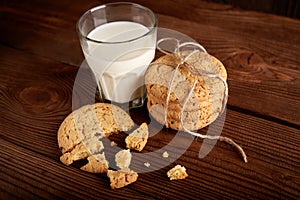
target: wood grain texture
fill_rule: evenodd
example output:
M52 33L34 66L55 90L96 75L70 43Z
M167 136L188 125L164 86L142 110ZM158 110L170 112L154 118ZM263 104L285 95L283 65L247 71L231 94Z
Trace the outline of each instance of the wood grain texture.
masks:
M0 145L2 150L1 157L1 188L11 195L18 198L31 199L54 199L58 198L69 199L107 199L116 198L127 199L133 197L140 198L148 198L148 197L129 188L123 189L121 194L117 192L113 192L109 190L109 186L107 178L99 177L92 175L72 167L66 167L62 164L58 162L8 142L0 138Z
M148 6L158 14L159 26L179 31L190 36L206 47L208 51L224 63L228 71L229 101L224 127L215 123L215 131L222 130L222 136L230 137L244 148L248 156L249 163L245 164L236 150L225 143L217 142L212 151L204 159L199 158L200 147L210 148L209 144L185 134L163 128L150 117L145 107L132 110L130 114L137 125L143 122L150 123L149 129L151 136L142 154L134 153L132 167L136 171L158 168L154 171L140 174L137 182L119 190L110 190L107 176L90 174L79 170L78 163L68 167L60 163L59 158L61 154L57 145L57 131L61 122L72 110L93 100L95 94L94 81L89 68L79 68L83 59L75 29L76 20L86 9L109 1L88 1L80 0L46 1L28 0L24 1L6 0L1 2L0 13L0 26L5 27L0 34L0 168L0 199L101 199L105 197L111 199L277 199L298 199L300 184L300 153L299 149L300 143L300 81L299 41L300 22L292 19L254 12L239 10L227 5L214 4L195 0L157 1L140 0L135 2ZM187 179L178 181L170 181L165 173L176 164L184 165L189 175ZM116 141L119 146L124 148L125 132L109 138ZM106 147L108 158L113 161L115 151ZM74 83L78 80L77 73L83 69L83 74L74 92ZM170 155L168 159L162 159L161 153L166 149ZM208 128L204 128L198 132L206 135ZM144 167L144 162L150 162L150 168Z
M57 146L57 141L53 140L49 143L42 143L46 141L49 142L49 138L56 138L56 131L50 136L49 130L57 130L62 121L72 110L72 99L74 82L78 69L73 66L51 60L47 58L39 57L0 45L0 51L7 53L0 57L0 70L6 73L0 73L1 85L0 91L1 95L1 128L5 137L18 135L18 144L22 146L26 146L30 143L34 146L36 151L42 150L44 154L52 155L52 157L57 158L59 150L53 146ZM88 90L93 78L91 73L88 69L82 78L86 82L81 82L79 88L81 97L86 97L92 93L95 94L95 91ZM31 134L34 129L36 134ZM83 102L78 102L82 105ZM21 59L14 59L17 57Z
M213 2L229 4L240 8L249 10L253 10L280 15L296 18L300 19L300 2L296 0L266 0L262 1L258 0L243 1L235 0L207 0L205 1Z

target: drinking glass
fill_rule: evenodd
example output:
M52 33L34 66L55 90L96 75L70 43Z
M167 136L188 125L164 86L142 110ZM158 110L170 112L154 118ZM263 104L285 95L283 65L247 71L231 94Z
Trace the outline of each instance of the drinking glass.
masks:
M148 66L154 58L156 46L157 28L157 19L155 14L148 8L134 3L122 2L117 3L110 3L93 8L85 12L80 18L77 23L77 29L83 53L88 64L94 74L98 85L99 95L101 101L108 101L127 105L129 109L142 106L145 100L146 94L144 83L144 74Z

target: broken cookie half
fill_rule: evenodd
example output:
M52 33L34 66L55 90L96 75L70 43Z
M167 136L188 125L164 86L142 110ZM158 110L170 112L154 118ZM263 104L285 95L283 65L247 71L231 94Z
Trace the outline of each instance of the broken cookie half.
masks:
M58 145L63 155L60 158L61 162L67 165L71 164L75 161L85 159L87 158L88 164L80 168L83 170L94 173L105 173L108 169L108 164L105 158L104 153L100 154L104 147L101 138L123 131L127 131L133 129L134 123L129 115L123 110L117 106L111 104L101 103L97 103L92 105L87 105L82 107L68 115L62 123L58 131Z

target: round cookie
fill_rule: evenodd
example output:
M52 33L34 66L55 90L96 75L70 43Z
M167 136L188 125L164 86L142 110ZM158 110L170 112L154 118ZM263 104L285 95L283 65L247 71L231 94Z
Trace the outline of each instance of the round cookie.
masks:
M104 149L101 139L103 137L109 136L110 134L117 133L121 131L127 131L133 128L134 123L129 115L123 110L117 106L111 104L103 103L98 103L91 105L87 105L82 107L68 115L62 123L58 131L58 145L63 155L59 158L64 164L69 165L78 160L84 159L94 154L98 154ZM93 160L89 158L89 161L93 161L93 163L97 163ZM85 170L89 171L89 168L85 168Z
M193 92L186 104L182 120L185 127L190 130L195 130L203 128L213 122L218 116L221 111L226 87L223 81L219 78L215 78L207 76L207 72L214 74L218 74L222 79L226 81L227 77L226 69L220 61L209 54L197 51L196 53L192 54L182 63L174 54L162 56L152 63L147 70L145 76L145 81L148 100L147 107L152 117L162 124L176 130L182 130L181 123L181 116L182 108L195 81L197 81L193 89ZM167 98L169 89L170 91L169 99L167 104ZM191 52L182 52L186 56ZM181 63L177 70L175 71L176 66ZM166 106L168 103L168 108L166 112ZM165 114L167 113L166 122L165 119Z

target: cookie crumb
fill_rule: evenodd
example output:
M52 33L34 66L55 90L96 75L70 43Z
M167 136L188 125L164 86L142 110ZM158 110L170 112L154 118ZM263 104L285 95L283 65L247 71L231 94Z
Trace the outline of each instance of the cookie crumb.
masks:
M168 158L169 156L168 152L166 150L162 155L163 158Z
M116 145L118 144L113 141L112 140L110 145L113 146L118 146Z
M171 169L167 172L167 175L170 179L171 180L185 179L188 175L186 172L186 168L185 167L180 165L177 165Z
M150 163L149 162L145 162L144 165L149 168L150 167Z

